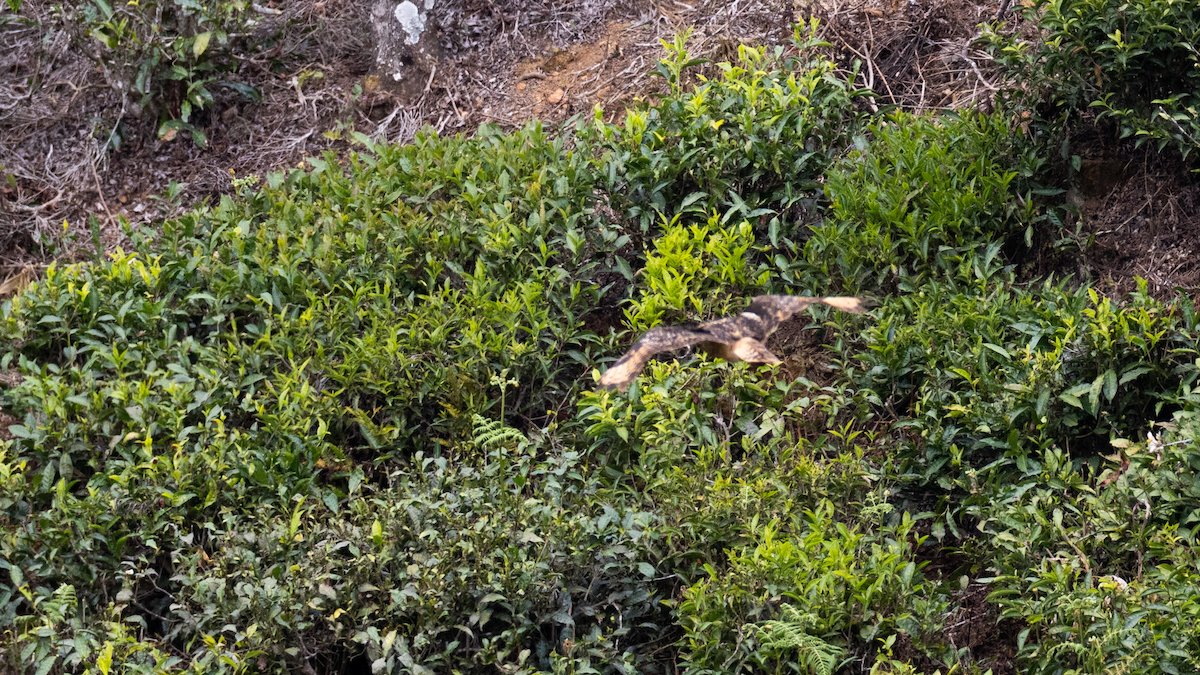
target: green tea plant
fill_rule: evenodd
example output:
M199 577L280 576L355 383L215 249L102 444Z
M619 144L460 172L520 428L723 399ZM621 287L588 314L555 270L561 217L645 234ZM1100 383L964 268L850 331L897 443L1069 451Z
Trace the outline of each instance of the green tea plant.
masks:
M1200 46L1200 12L1193 3L1168 0L1138 0L1134 2L1111 0L1039 0L1026 11L1045 33L1037 45L989 34L993 56L1012 73L1018 105L1033 106L1043 99L1051 106L1044 114L1051 126L1069 124L1090 108L1098 110L1097 119L1112 118L1119 124L1121 137L1135 137L1137 144L1152 140L1160 150L1169 146L1186 158L1200 146Z
M370 667L373 672L738 672L916 672L934 662L970 673L986 667L942 634L960 594L926 564L951 558L965 576L987 576L995 605L1025 631L1012 646L1021 668L1177 672L1195 670L1195 484L1200 335L1191 303L1107 297L1072 282L1023 278L1019 264L1046 212L1035 198L1043 147L1012 141L1003 116L861 118L836 67L811 53L747 48L713 80L686 86L691 58L681 37L661 66L668 93L614 125L579 119L553 134L536 122L509 134L485 125L471 140L422 132L409 147L381 146L350 132L362 151L308 159L309 168L238 181L238 193L145 232L129 231L133 248L82 265L52 267L25 293L0 305L0 399L5 414L18 418L0 445L0 662L15 672L317 672ZM779 368L684 357L653 361L627 392L593 391L594 376L639 332L658 323L732 313L757 292L874 293L880 307L864 317L815 310L808 319L824 347L805 344L816 369L795 378L796 358ZM800 47L813 44L812 25L796 34Z
M577 452L540 459L539 441L531 442L515 431L505 432L509 441L497 442L495 423L480 423L479 454L469 461L452 463L443 458L416 456L411 469L395 474L393 487L350 502L337 518L323 517L324 508L297 503L294 513L261 518L232 530L215 522L202 547L212 552L208 563L186 558L179 560L181 629L216 633L233 616L251 646L281 663L300 659L303 644L361 644L374 669L389 672L481 668L550 669L553 653L611 672L645 662L645 658L620 646L637 642L636 634L657 632L661 598L649 556L657 536L655 516L587 500L596 487L596 475Z
M922 436L920 465L926 478L939 477L949 487L945 466L960 467L978 452L989 461L998 453L1024 472L1028 455L1056 444L1069 448L1114 434L1132 434L1176 404L1177 393L1196 378L1186 370L1191 342L1168 308L1150 299L1143 287L1124 308L1088 289L1075 290L1049 281L1027 290L997 284L981 294L960 293L952 283L931 283L922 291L883 305L876 324L867 328L861 387L883 394L878 403L902 420L899 424Z
M1032 199L1016 200L1013 194L1025 157L1013 151L1004 120L998 116L923 118L898 113L872 126L873 141L832 166L824 188L831 205L825 219L813 227L811 235L784 270L783 278L810 288L830 284L841 292L916 292L933 279L952 278L967 282L988 275L998 249L990 245L1027 230L1039 219Z
M809 49L823 44L817 37L818 25L796 26L794 43L801 55L785 57L783 48L739 47L738 62L718 64L722 76L689 90L684 71L699 62L687 52L687 33L664 45L667 55L656 70L668 85L668 92L657 105L630 109L620 125L603 123L598 117L589 132L594 144L604 149L600 179L615 209L647 231L664 215L693 210L703 217L715 211L722 212L722 226L732 218L753 220L787 211L791 217L774 220L772 239L791 234L788 224L820 198L819 177L857 131L858 119L851 102L860 93L847 85L855 79L835 76L836 64Z
M1029 673L1060 672L1065 664L1084 672L1120 669L1144 673L1174 673L1195 671L1200 638L1195 627L1200 608L1195 602L1197 584L1195 531L1198 490L1192 475L1200 465L1194 413L1184 414L1175 433L1152 434L1146 443L1113 440L1118 451L1097 470L1092 463L1072 462L1063 451L1049 450L1041 459L1039 470L1014 484L996 485L970 509L980 518L980 528L998 551L990 598L1002 608L1003 616L1023 618L1029 624L1018 637L1019 659Z
M625 312L627 324L635 332L642 332L659 323L664 318L677 319L688 314L708 317L721 315L728 310L727 296L751 294L769 280L770 270L762 270L755 279L750 279L749 258L754 242L754 231L746 220L728 228L721 227L719 214L713 214L706 225L684 226L679 215L667 223L662 233L653 243L655 250L647 255L645 265L641 271L644 288L639 299L631 302Z
M204 566L196 542L201 532L252 529L294 535L314 505L337 514L366 479L387 484L390 467L422 450L429 455L481 452L468 444L479 416L500 421L550 420L570 397L577 377L595 364L599 338L582 328L582 317L604 292L595 276L623 240L591 215L591 160L533 126L514 137L486 129L473 141L424 137L406 149L370 145L373 154L351 157L346 167L314 157L314 171L270 175L260 190L167 223L154 241L132 232L136 249L90 266L52 267L32 289L0 310L0 364L22 370L25 383L5 393L5 408L21 418L6 446L18 492L6 505L2 557L47 597L61 581L75 585L84 616L106 615L109 597L128 589L125 619L136 612L155 632L199 645L217 637L230 616L215 617L208 633L169 608L185 589L163 567L173 554ZM9 594L10 617L29 615L36 600ZM266 632L225 647L245 656ZM252 525L235 514L260 514L264 522Z
M868 535L833 519L834 505L823 500L793 525L791 538L778 536L779 522L751 523L754 547L732 552L727 570L708 569L709 575L686 590L679 616L689 643L684 659L689 672L731 672L785 671L779 664L789 658L789 650L781 650L781 629L755 625L778 614L792 618L791 630L783 629L794 639L783 642L793 647L808 646L796 657L815 672L830 672L839 646L859 649L900 629L916 636L935 634L937 617L944 609L944 600L933 593L919 572L921 565L913 561L908 535L914 524L906 513L895 528ZM794 625L797 615L807 627L801 638ZM773 619L763 626L779 626L782 620ZM924 538L916 537L918 547Z
M188 133L197 146L203 147L207 141L205 134L192 124L194 113L212 104L214 86L225 86L253 98L260 96L253 88L222 75L235 69L233 47L238 35L247 32L257 21L250 16L246 0L207 0L203 2L173 2L150 0L128 3L111 3L106 0L90 0L64 6L63 19L72 30L78 47L102 68L111 87L123 96L125 104L121 113L140 115L144 109L160 116L158 131L160 136L182 132Z

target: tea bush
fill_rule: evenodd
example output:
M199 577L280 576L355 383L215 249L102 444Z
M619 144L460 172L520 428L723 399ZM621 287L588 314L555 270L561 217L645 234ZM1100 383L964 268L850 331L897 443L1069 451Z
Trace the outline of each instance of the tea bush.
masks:
M1197 669L1200 638L1196 631L1195 516L1198 495L1194 472L1200 467L1194 411L1180 416L1177 431L1151 435L1146 443L1114 440L1117 452L1100 465L1072 463L1062 450L1048 450L1037 466L1012 485L996 486L972 509L997 552L992 598L1007 616L1025 618L1029 622L1018 638L1019 657L1031 673L1061 672L1062 665L1071 665L1083 672L1120 669L1146 673L1187 673Z
M815 672L831 673L849 645L861 652L863 646L901 630L916 636L934 635L945 604L925 584L907 537L915 524L906 512L898 525L868 536L833 519L834 504L823 500L803 514L803 522L792 525L793 537L778 537L779 521L751 525L757 545L732 554L728 569L722 572L708 567L709 576L686 590L679 618L686 632L685 666L694 673L725 673L782 670L777 665L790 655L781 646L798 649L799 662ZM781 626L790 626L792 639L780 644Z
M206 135L192 124L194 113L213 104L213 90L221 85L255 99L260 96L256 90L231 76L237 69L236 43L245 39L257 22L245 0L207 0L200 2L149 0L127 3L91 0L64 5L62 17L78 48L101 66L110 87L123 96L122 114L141 115L145 109L158 117L158 135L184 131L202 148L207 142Z
M854 91L822 57L745 48L719 79L687 89L687 44L678 40L662 66L669 93L612 126L596 115L549 134L537 122L510 134L485 126L471 140L421 133L410 147L380 146L357 134L363 152L309 159L310 169L242 180L243 192L132 237L134 248L88 264L52 268L24 294L0 306L0 368L19 370L24 381L3 391L3 410L20 418L0 445L0 654L10 670L41 672L540 672L914 672L934 664L975 673L987 667L948 628L971 578L985 577L997 609L1020 626L1014 668L1176 672L1194 668L1194 546L1198 325L1190 302L1107 298L1074 282L1017 276L1035 228L1054 217L1036 198L1046 156L1009 138L1003 116L862 118L853 108ZM595 376L635 337L630 329L737 312L755 292L873 293L880 307L867 317L814 308L771 345L792 360L774 367L685 358L653 361L627 392L592 391ZM1173 416L1170 435L1140 438Z
M949 480L946 463L960 466L977 452L990 459L999 453L1023 470L1027 456L1057 443L1065 448L1106 442L1110 433L1133 434L1166 410L1174 409L1176 393L1192 384L1196 375L1187 373L1189 339L1177 333L1182 326L1166 307L1146 296L1144 288L1123 308L1087 289L1072 290L1061 283L1046 282L1028 290L1002 284L986 285L977 293L965 293L950 283L931 283L918 293L892 301L880 309L878 322L865 330L866 350L861 357L863 386L884 395L880 403L921 438L920 463L925 476Z
M646 231L656 223L658 214L691 209L704 216L714 211L722 212L722 225L733 216L752 220L775 215L773 245L781 234L788 236L806 212L810 214L821 193L818 178L858 131L859 117L851 103L861 93L847 85L855 79L835 75L836 64L810 49L821 44L815 19L809 26L796 26L793 42L800 55L784 57L784 48L739 47L737 64L720 63L721 79L703 80L689 91L684 70L698 62L688 54L685 35L665 44L667 55L656 71L668 84L669 94L653 106L628 110L621 125L595 122L589 136L605 146L599 177L614 209Z
M754 233L750 223L743 221L729 228L721 228L718 215L714 213L705 226L693 225L685 228L677 215L653 243L655 250L647 254L645 264L641 271L644 287L640 299L633 301L625 311L627 324L635 331L643 331L659 323L665 318L677 318L691 314L706 316L719 316L728 312L728 295L752 295L766 284L770 276L769 270L763 270L752 280L748 263L749 255L753 253Z
M657 214L649 231L605 215L612 196L595 188L622 136L596 139L585 124L552 137L536 123L513 135L485 127L469 140L422 135L408 147L376 146L360 136L364 154L310 159L312 170L269 175L261 186L166 223L155 238L133 232L134 249L87 266L52 267L30 291L2 307L3 368L19 368L26 380L5 393L5 407L22 419L4 445L4 530L0 545L11 585L4 588L5 657L13 667L76 673L97 657L170 670L288 670L365 658L386 671L423 672L421 668L654 669L661 630L675 620L661 600L700 564L719 564L724 552L692 534L659 551L657 528L692 532L677 511L665 522L608 462L597 465L574 449L584 425L570 416L579 378L614 350L614 339L583 328L590 311L635 293L633 268L656 280L670 276L666 258L704 249L694 291L706 299L718 285L761 286L769 281L748 257L765 245L751 224L708 216L684 243L670 213ZM755 90L770 82L739 73Z
M19 588L49 589L73 579L82 605L102 610L121 589L126 573L155 579L132 587L130 599L155 632L198 645L200 621L181 619L168 596L181 592L167 562L211 523L221 531L265 528L220 514L292 515L301 497L337 513L359 480L386 481L389 467L421 450L459 454L472 433L473 416L546 420L569 399L574 379L594 362L598 336L582 329L580 318L599 296L594 255L621 246L618 235L594 224L582 196L591 194L588 157L571 154L535 126L509 137L485 129L475 142L423 138L408 148L375 147L376 155L353 158L347 166L314 159L315 171L270 176L262 190L167 223L157 241L137 239L138 252L120 253L101 264L48 270L45 281L4 308L5 365L19 365L28 379L8 396L8 405L24 418L11 445L23 488L6 513L22 526L5 532L3 557L23 572Z
M1200 146L1200 11L1194 3L1170 0L1037 0L1026 13L1043 31L1042 41L1035 45L990 35L993 52L1027 95L1017 95L1032 104L1043 97L1050 106L1046 118L1054 124L1068 123L1090 108L1096 108L1098 118L1112 118L1119 124L1121 137L1134 136L1138 144L1152 140L1159 150L1170 146L1186 158Z
M446 458L416 456L411 470L395 473L392 487L353 501L335 517L319 505L309 509L298 503L290 522L285 514L230 528L219 523L204 534L216 552L206 564L179 565L179 623L190 632L220 633L224 624L241 616L248 648L270 654L272 663L307 658L305 643L329 647L349 642L363 645L374 669L419 672L513 666L550 671L556 653L605 670L655 669L647 655L631 648L660 630L662 589L653 568L659 518L595 500L596 475L574 451L541 460L538 445L513 432L506 442L479 443L477 458L451 464Z
M999 261L992 244L1023 232L1029 241L1032 226L1041 219L1032 199L1014 200L1018 176L1032 176L1037 160L1015 149L1002 116L922 118L899 113L871 126L872 142L831 166L824 189L831 204L823 222L815 225L784 279L793 278L809 288L832 282L841 293L915 291L939 277L968 281L988 274L987 266Z

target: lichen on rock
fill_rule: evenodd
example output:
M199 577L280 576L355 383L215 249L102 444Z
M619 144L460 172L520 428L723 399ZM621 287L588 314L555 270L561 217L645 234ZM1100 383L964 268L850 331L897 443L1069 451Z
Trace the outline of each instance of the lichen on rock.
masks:
M419 11L416 5L409 0L405 0L396 6L394 13L396 19L400 23L406 34L405 43L412 45L416 45L425 29L425 15ZM433 4L430 0L426 0L426 9L430 8Z

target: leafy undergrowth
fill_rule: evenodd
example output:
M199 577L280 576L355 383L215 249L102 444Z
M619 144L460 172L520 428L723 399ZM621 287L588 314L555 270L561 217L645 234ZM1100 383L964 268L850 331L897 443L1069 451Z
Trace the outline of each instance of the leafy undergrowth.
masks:
M1011 134L1007 115L863 115L852 88L799 29L800 57L747 47L718 80L685 89L686 41L670 44L660 70L672 93L612 126L597 115L548 134L537 123L509 135L487 127L471 140L423 134L409 147L371 145L343 160L328 156L135 238L135 251L60 269L2 308L0 366L19 369L24 382L4 392L4 408L22 420L0 444L0 622L6 666L29 672L875 672L1191 672L1198 667L1196 543L1200 321L1187 299L1106 298L1069 280L1018 277L1033 241L1067 240L1043 170L1051 149ZM627 393L593 391L596 376L642 328L727 314L761 293L868 294L879 306L866 317L817 310L796 320L823 342L819 372L789 379L778 369L698 359L653 361ZM971 582L987 584L997 615L1020 626L1013 643L982 656L955 642L948 622ZM933 559L962 560L957 570L929 565ZM624 314L620 327L596 318Z

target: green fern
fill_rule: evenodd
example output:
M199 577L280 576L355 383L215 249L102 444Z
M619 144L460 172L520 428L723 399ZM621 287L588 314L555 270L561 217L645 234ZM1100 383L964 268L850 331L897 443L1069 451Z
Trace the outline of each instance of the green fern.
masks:
M490 420L476 413L473 417L473 440L477 447L485 449L508 446L513 441L519 445L527 440L522 433L498 420Z
M816 616L809 614L803 614L792 605L783 605L782 612L786 618L782 620L764 622L760 625L760 645L763 651L780 652L798 650L798 663L802 666L810 669L817 675L832 675L834 667L843 654L843 649L805 632L808 627L816 622Z
M40 622L42 626L54 627L69 619L74 617L78 602L75 587L67 583L55 589L50 597L40 597L35 600L34 604L38 611L33 614L14 617L15 624L27 627L36 627Z

